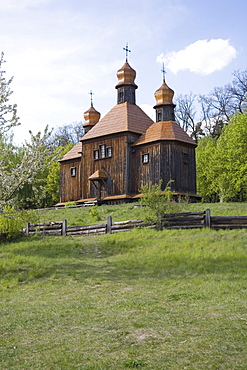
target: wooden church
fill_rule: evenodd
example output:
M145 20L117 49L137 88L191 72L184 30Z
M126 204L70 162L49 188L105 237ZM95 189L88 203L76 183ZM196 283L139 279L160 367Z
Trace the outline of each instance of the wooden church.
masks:
M124 65L117 73L118 82L116 86L117 92L117 104L100 120L100 114L93 106L92 100L90 108L84 113L84 124L85 134L80 140L60 161L61 166L60 175L60 206L69 201L79 203L96 202L113 204L137 200L140 196L140 189L142 185L150 183L158 183L161 179L163 188L172 179L171 188L175 196L181 195L196 199L196 175L195 152L196 144L175 121L173 98L175 92L167 86L164 76L162 85L154 93L156 101L154 108L156 112L156 123L136 104L135 92L138 87L135 83L136 72L129 64L127 58Z

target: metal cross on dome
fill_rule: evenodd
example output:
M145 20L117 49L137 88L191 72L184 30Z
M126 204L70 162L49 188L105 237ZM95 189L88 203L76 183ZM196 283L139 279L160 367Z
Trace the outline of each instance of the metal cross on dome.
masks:
M126 51L126 62L128 62L128 53L132 52L131 51L128 47L128 43L126 43L126 47L122 49Z
M87 94L90 94L91 98L91 106L93 106L93 98L92 97L94 94L91 89L90 92Z
M164 65L164 64L163 62L161 71L163 75L163 82L165 82L165 77L166 71Z

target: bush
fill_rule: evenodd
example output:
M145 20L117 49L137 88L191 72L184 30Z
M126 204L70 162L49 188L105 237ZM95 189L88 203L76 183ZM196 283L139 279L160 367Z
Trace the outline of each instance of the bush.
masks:
M150 183L142 186L141 191L143 194L142 198L140 199L140 203L148 207L148 211L146 215L146 221L150 223L156 223L158 231L162 229L164 225L162 225L162 214L170 212L173 207L172 198L172 193L170 185L172 181L168 182L164 191L162 191L162 180L160 180L159 184L154 184Z
M17 236L21 234L26 222L37 222L37 213L34 211L15 211L14 207L6 206L2 211L0 214L0 231L1 239L9 239Z

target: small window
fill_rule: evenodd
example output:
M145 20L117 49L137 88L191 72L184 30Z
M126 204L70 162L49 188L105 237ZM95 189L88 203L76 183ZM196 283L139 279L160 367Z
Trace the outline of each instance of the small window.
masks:
M99 159L99 150L94 150L94 158L95 160Z
M76 175L76 167L72 167L70 168L71 176L71 177L75 177Z
M106 156L106 147L103 143L103 145L100 145L100 156L101 158L105 158Z
M142 154L142 163L145 164L149 163L149 153L144 153L146 154Z
M107 147L106 149L106 153L107 157L112 157L112 147Z
M157 121L160 122L161 122L162 116L162 114L160 110L157 114Z

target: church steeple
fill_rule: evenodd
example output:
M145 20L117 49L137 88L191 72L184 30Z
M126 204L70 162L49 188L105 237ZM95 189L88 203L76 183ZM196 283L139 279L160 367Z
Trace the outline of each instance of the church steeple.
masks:
M169 88L165 81L165 73L164 64L162 70L163 76L163 82L161 86L158 90L156 90L154 94L156 101L156 106L155 104L154 108L156 111L156 122L165 121L173 121L175 120L175 116L174 112L175 104L173 104L173 100L174 92L171 88Z
M119 69L117 73L117 77L119 81L117 85L116 84L116 88L118 91L117 100L117 104L122 104L120 103L128 102L132 104L136 104L135 95L135 91L138 87L135 83L134 81L136 76L136 71L132 68L130 66L128 62L128 53L131 52L128 47L128 44L126 44L126 48L122 48L126 51L126 61L121 69Z
M93 102L92 95L93 95L92 91L90 91L91 99L91 105L89 109L85 112L84 113L84 119L85 121L83 125L86 134L100 119L100 114L93 106Z

